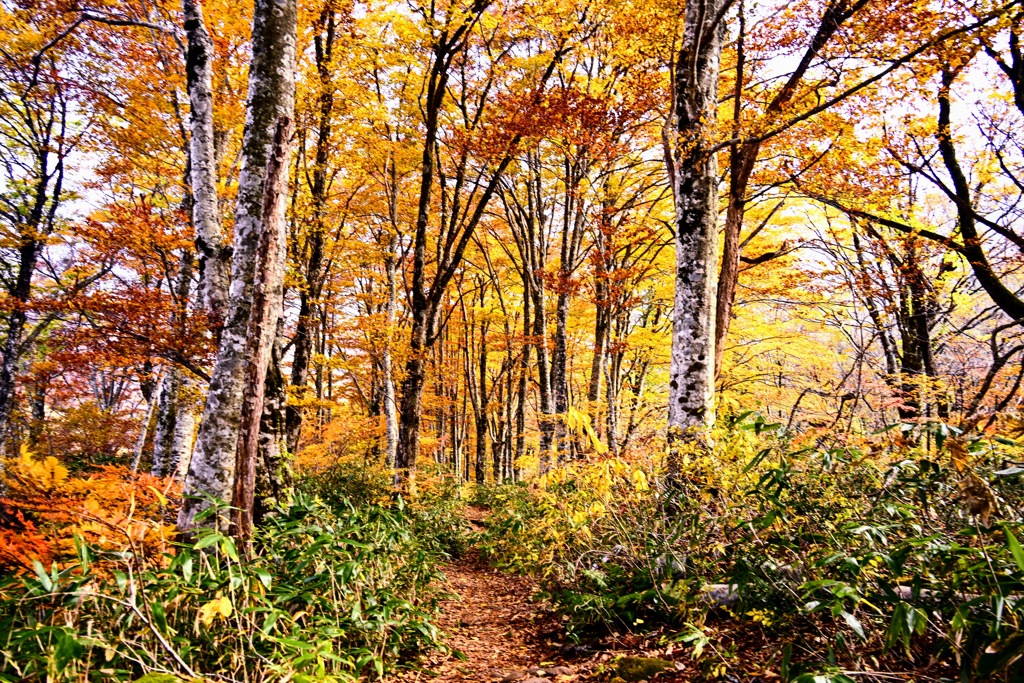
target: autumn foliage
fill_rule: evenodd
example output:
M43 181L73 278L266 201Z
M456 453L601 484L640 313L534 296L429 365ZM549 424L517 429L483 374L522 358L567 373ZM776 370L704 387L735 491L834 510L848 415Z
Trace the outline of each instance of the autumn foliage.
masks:
M408 0L102 0L11 0L0 6L0 681L132 680L149 673L224 680L341 681L379 678L443 643L434 621L439 565L475 546L489 562L535 576L579 651L629 642L673 660L687 680L1019 680L1024 659L1024 429L1024 11L1019 0ZM462 514L469 501L480 518L472 535Z
M5 495L0 501L9 520L0 537L0 560L4 570L27 571L36 561L48 566L55 563L62 564L76 555L75 538L99 552L130 553L142 560L153 560L170 551L174 530L169 518L172 502L181 490L173 480L159 479L146 474L132 474L122 467L105 466L74 476L53 456L38 458L24 448L19 457L5 461L3 472Z

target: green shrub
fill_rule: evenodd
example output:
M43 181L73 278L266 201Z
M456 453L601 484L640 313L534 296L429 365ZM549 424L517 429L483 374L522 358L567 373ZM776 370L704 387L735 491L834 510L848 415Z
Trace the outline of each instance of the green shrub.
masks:
M131 556L99 557L80 544L78 563L60 570L36 564L36 576L8 577L0 585L0 679L10 681L129 680L147 672L172 672L186 677L221 676L247 680L350 681L362 675L379 676L395 659L436 644L437 630L430 620L436 603L428 585L437 574L434 553L416 538L405 506L356 508L341 504L334 510L301 494L289 509L279 509L255 534L250 551L242 552L231 539L210 529L201 530L193 544L182 547L161 566L147 568Z
M537 573L548 596L571 619L570 628L578 637L593 629L642 630L661 625L681 629L680 643L717 608L769 633L771 640L803 642L801 662L786 661L787 677L794 680L844 661L853 664L869 654L895 663L936 658L960 669L963 680L1018 679L1024 654L1024 552L1019 541L1024 533L1024 468L1006 465L1020 459L1020 448L1014 441L986 436L968 438L941 424L904 428L900 446L869 452L870 438L866 447L795 448L771 426L758 421L735 425L721 436L716 453L688 458L681 490L669 494L657 486L636 495L620 479L606 495L585 483L590 471L575 466L535 487L507 486L488 494L494 508L482 546L500 564ZM591 502L601 504L581 522L580 515ZM716 600L707 595L709 585L717 586Z
M384 504L391 499L393 488L393 474L383 463L371 460L349 458L337 460L313 473L307 473L297 484L299 488L310 496L320 498L330 507L344 507L350 505L360 508L367 506Z

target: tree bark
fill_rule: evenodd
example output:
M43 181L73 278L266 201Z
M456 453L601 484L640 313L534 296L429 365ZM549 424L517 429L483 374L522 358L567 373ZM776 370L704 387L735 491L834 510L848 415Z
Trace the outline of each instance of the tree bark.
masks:
M263 409L260 421L253 518L257 524L278 505L286 505L292 496L293 476L285 448L286 434L286 409L287 395L285 378L281 368L282 319L278 316L278 331L271 350L271 359L266 373Z
M509 468L509 475L514 479L514 462L523 457L525 453L526 410L527 406L530 372L530 352L532 345L528 342L532 332L531 323L531 296L529 278L523 277L523 342L519 368L515 425L515 445L513 466Z
M288 134L293 114L296 37L296 0L256 0L253 17L252 46L246 125L242 148L242 170L239 178L228 311L224 323L197 442L184 487L185 499L178 518L178 529L187 530L193 526L195 516L209 505L202 495L225 501L232 499L236 476L236 460L242 417L243 392L248 382L251 391L261 393L266 366L247 372L249 365L257 365L248 339L258 261L263 263L262 272L271 278L263 282L265 296L268 289L281 286L277 273L268 273L272 260L269 241L278 242L277 230L283 229L283 180L287 166ZM264 348L260 354L265 364L276 321L267 321L261 340L252 340ZM261 406L252 406L251 414L261 415ZM226 518L215 521L220 528L227 524ZM251 507L244 512L251 517ZM251 383L258 379L258 388Z
M173 439L178 416L178 400L181 382L181 370L175 367L171 367L162 381L157 400L157 413L153 444L153 460L150 472L153 476L160 477L167 476L170 457L173 446Z
M609 290L607 277L607 273L603 268L598 271L595 283L596 294L595 301L595 321L594 340L590 378L587 395L589 416L596 433L600 436L600 412L599 407L602 377L605 368L608 346L608 337L610 322L610 303L608 299ZM610 404L606 410L611 411Z
M391 237L385 263L386 282L388 290L388 300L386 306L386 336L382 356L383 405L385 421L385 433L386 461L389 467L395 467L399 435L398 428L398 409L394 378L394 370L392 356L392 346L397 319L398 301L396 263L397 259L398 237L396 233Z
M485 471L487 448L488 422L487 411L488 396L487 389L487 326L485 322L481 327L481 335L478 359L477 379L478 383L478 396L474 406L475 410L476 443L475 480L477 484L482 485L485 480ZM481 291L481 304L484 295Z
M133 474L137 473L149 432L150 425L156 413L162 379L157 385L157 389L144 389L143 393L147 400L147 410L137 438L130 469Z
M199 267L201 278L199 298L208 314L216 321L227 313L230 249L224 242L217 191L217 167L213 112L212 66L213 58L213 44L204 22L201 0L183 0L182 4L187 42L186 59L186 76L190 105L190 168L193 222L196 230L195 244L199 255Z
M667 464L669 484L677 483L681 465L680 445L688 441L706 447L713 422L716 241L717 237L717 167L712 140L717 114L719 70L724 26L719 20L722 0L708 0L704 2L686 4L683 41L674 77L676 107L675 113L678 136L673 165L676 224L676 271L669 392L668 423L669 458Z
M164 378L159 395L153 449L153 462L151 474L158 477L177 475L177 464L189 458L189 453L182 449L190 449L194 419L187 404L183 405L181 395L186 386L186 370L172 364ZM177 305L171 317L170 324L178 330L179 334L184 334L193 268L193 255L188 249L182 253L179 271L173 292Z
M292 123L290 118L282 117L278 123L271 157L268 164L262 214L262 232L256 257L257 263L246 343L247 365L240 418L240 428L236 460L236 471L232 498L234 535L241 538L250 537L255 516L255 487L261 432L261 424L265 409L268 367L272 359L272 348L276 337L283 296L285 221L286 178ZM276 427L270 431L272 441L277 441ZM274 451L280 448L278 443L265 444ZM276 382L278 389L284 382Z

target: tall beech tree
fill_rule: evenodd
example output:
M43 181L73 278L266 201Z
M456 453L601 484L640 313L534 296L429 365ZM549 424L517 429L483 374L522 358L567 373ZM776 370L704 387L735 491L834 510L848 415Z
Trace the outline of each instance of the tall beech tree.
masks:
M184 486L186 498L178 518L179 529L187 530L194 525L195 516L209 505L203 495L232 501L239 510L235 532L246 536L252 519L252 495L255 479L255 434L262 411L262 394L272 345L277 329L283 273L284 221L289 146L294 113L296 42L296 0L256 0L252 28L252 54L235 218L231 278L227 310L220 334L220 342L196 444ZM218 527L228 520L217 520Z
M509 101L513 105L503 118L504 130L495 135L496 130L485 128L488 100L494 98L512 51L500 42L510 40L500 22L482 22L490 0L476 0L458 12L439 13L435 6L425 9L430 21L430 61L424 80L422 109L424 125L410 291L410 345L401 390L398 445L396 456L396 483L402 487L407 476L413 478L419 451L427 353L438 337L439 318L450 282L459 270L464 254L522 139L530 133L531 116L542 98L546 85L567 48L565 34L574 27L562 28L563 34L545 51L546 65L538 71L530 70L518 86L524 94ZM498 148L474 150L470 145L441 145L446 100L452 92L458 125L456 137L482 135L484 143ZM439 191L441 207L439 229L429 234L435 185ZM427 256L430 241L436 249L432 260ZM428 284L428 265L433 274ZM471 69L471 60L478 60ZM475 160L474 153L483 153Z
M717 255L717 219L718 185L715 145L720 61L726 25L724 21L728 0L708 0L704 2L687 3L684 17L682 42L673 75L673 111L676 137L669 163L675 206L676 267L668 414L668 437L670 445L668 477L675 480L680 464L680 448L684 441L706 445L707 433L716 418L712 404L714 385L715 274Z

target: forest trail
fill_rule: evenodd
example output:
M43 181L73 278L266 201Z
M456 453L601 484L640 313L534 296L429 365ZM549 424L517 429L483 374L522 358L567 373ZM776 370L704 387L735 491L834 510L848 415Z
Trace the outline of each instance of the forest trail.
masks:
M547 680L553 683L575 680L575 668L558 655L564 644L558 639L562 632L557 617L545 603L534 599L539 587L530 577L508 573L490 566L474 548L468 554L442 567L447 581L441 589L446 595L441 603L437 622L450 653L434 652L419 664L420 670L401 671L391 679L396 682L425 681L514 681ZM482 529L487 511L471 506L465 515L475 529Z
M419 662L417 669L400 670L387 679L386 683L469 681L485 683L570 683L574 681L592 680L616 655L647 654L625 646L622 641L615 640L620 647L601 648L575 647L566 638L562 623L547 603L534 597L540 586L530 577L506 572L489 565L474 547L467 554L443 567L446 583L441 589L446 595L441 602L437 622L450 653L432 652ZM466 511L467 521L478 531L484 529L487 510L470 506ZM658 681L686 680L666 673L657 676ZM609 680L611 674L605 673L599 680Z

